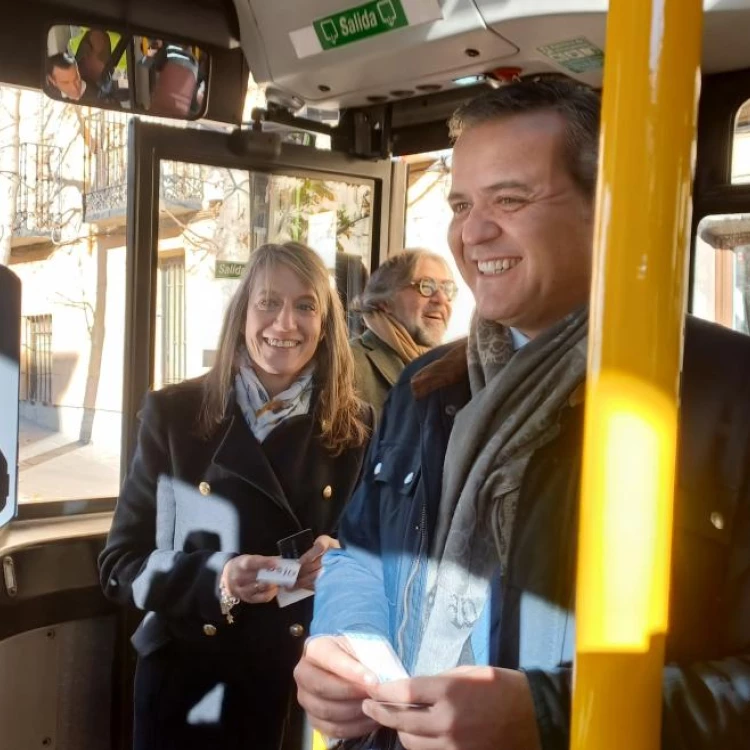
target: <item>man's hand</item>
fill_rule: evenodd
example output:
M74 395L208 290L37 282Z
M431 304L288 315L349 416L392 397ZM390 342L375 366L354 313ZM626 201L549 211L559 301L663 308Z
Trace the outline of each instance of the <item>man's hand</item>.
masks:
M344 637L321 636L310 639L306 645L305 652L294 673L298 688L298 701L307 713L312 725L328 738L347 739L363 736L377 729L377 725L362 712L363 700L369 696L368 687L377 684L377 678L358 661L354 657L348 649Z
M369 689L372 700L366 700L363 705L364 713L379 724L397 730L402 745L408 750L537 750L541 748L531 695L526 676L517 671L487 667L461 667L433 677L420 677L378 685ZM417 709L384 706L375 701L427 704L427 708Z
M312 547L299 558L301 566L294 589L315 589L315 584L322 568L322 560L323 556L328 549L341 547L337 540L327 535L321 535L315 541Z

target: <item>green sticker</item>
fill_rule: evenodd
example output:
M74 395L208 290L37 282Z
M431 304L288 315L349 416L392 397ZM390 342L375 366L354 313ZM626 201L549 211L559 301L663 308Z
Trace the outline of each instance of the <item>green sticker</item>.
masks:
M563 67L575 73L584 73L601 70L603 66L604 56L602 50L585 38L582 37L548 45L538 48L538 51Z
M313 26L317 37L323 50L334 49L370 37L408 26L408 21L400 0L376 0L314 21Z
M241 279L247 264L241 262L217 260L215 266L215 279Z

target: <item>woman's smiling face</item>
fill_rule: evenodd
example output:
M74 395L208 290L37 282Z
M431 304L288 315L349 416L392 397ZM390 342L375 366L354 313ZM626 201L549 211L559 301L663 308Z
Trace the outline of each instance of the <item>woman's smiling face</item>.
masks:
M283 265L277 265L260 274L250 290L245 330L245 343L259 379L272 397L289 387L314 357L321 337L322 325L321 307L313 289L297 276L295 272Z

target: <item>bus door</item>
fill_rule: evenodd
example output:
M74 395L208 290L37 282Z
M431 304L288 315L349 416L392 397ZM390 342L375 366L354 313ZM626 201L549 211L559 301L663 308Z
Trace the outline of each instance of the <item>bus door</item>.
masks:
M366 272L375 267L388 252L392 169L390 160L366 161L328 150L279 141L275 134L235 134L152 125L135 119L130 122L129 151L127 250L125 266L127 303L123 329L125 358L124 367L122 464L123 475L134 450L137 433L137 413L146 391L203 374L213 363L224 311L253 250L264 243L294 240L308 244L322 256L345 303L361 290ZM121 693L121 735L129 733L132 692L129 685L136 655L127 642L136 625L133 614L121 613L118 650Z

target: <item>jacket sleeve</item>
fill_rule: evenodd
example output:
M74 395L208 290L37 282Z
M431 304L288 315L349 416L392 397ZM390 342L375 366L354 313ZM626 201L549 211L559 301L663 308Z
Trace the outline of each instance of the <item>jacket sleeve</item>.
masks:
M665 666L663 684L662 750L745 750L750 734L750 654L720 660L682 665L672 664ZM530 670L526 672L529 681L542 743L542 750L566 750L569 746L572 684L572 668L561 668L554 670Z
M749 746L750 730L750 493L746 489L738 511L733 542L728 564L724 598L728 605L722 615L717 641L710 647L725 658L687 663L669 662L663 672L662 750L743 750ZM570 724L572 669L561 668L552 671L531 670L527 671L544 750L567 750Z
M187 552L177 550L156 548L157 520L157 485L160 476L171 473L166 431L160 411L160 400L165 399L165 394L149 393L145 400L136 450L129 472L121 490L107 542L99 558L100 578L105 595L114 602L125 605L131 603L140 609L159 613L171 617L197 617L216 621L221 617L218 588L222 569L233 554L203 550ZM165 516L173 515L174 509L160 508Z
M381 433L380 429L370 445L359 486L343 512L339 527L339 540L342 548L328 551L323 560L323 571L317 583L314 604L314 617L310 631L312 636L339 635L346 631L366 632L388 636L389 630L388 606L383 583L383 570L380 552L379 491L372 479L373 457L377 455Z

